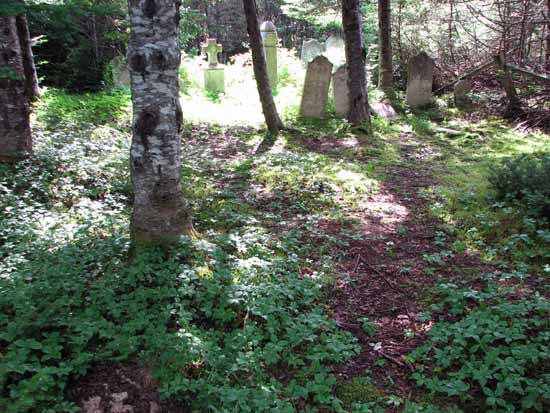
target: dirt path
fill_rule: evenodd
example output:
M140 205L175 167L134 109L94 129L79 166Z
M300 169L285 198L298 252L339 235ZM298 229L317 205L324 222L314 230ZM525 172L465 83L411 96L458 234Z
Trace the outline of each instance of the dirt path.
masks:
M356 336L362 349L359 355L337 370L344 382L354 377L370 376L381 389L390 389L391 393L409 397L414 391L414 384L410 377L415 367L403 358L423 342L432 322L422 317L422 312L427 310L425 303L430 298L430 289L436 284L438 274L449 278L461 273L464 266L482 271L483 264L475 257L464 254L445 255L440 253L449 241L439 222L429 215L427 208L430 200L422 191L436 183L431 156L432 149L411 135L403 134L400 139L399 148L401 163L387 171L389 176L377 193L369 197L361 218L363 240L348 240L350 246L336 251L342 258L339 267L338 292L333 299L334 317L338 325ZM375 333L369 335L361 325L364 318L375 325ZM431 266L430 257L438 257L445 265Z

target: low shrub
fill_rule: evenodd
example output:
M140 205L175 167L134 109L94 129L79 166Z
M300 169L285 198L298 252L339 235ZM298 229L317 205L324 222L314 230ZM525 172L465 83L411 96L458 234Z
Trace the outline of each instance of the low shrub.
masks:
M511 203L518 203L525 208L528 215L537 218L550 218L550 153L537 153L535 154L524 154L503 160L500 164L493 167L489 176L489 181L495 192L495 196L497 200Z

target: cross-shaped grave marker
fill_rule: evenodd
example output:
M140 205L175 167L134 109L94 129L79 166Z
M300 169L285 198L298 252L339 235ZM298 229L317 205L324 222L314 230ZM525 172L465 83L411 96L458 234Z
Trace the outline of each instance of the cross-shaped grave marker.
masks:
M208 58L209 66L212 67L216 67L218 64L218 53L221 53L223 49L222 45L217 43L216 39L208 39L206 44L202 45L202 51L207 54Z

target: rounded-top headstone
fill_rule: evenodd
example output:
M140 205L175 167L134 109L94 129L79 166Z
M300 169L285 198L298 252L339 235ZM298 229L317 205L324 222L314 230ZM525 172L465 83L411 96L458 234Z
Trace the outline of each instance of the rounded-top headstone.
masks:
M261 26L261 35L264 48L267 65L268 74L272 89L276 87L278 82L277 49L279 42L275 25L270 21L264 21Z
M332 35L326 40L325 47L325 54L332 63L334 64L335 68L339 68L341 66L346 63L345 46L345 42L343 38L336 35Z
M264 21L266 22L263 22L260 28L260 31L265 32L276 32L276 27L273 22L269 21Z
M304 118L323 118L325 114L333 65L325 56L320 55L308 64L304 84L300 109L300 116Z

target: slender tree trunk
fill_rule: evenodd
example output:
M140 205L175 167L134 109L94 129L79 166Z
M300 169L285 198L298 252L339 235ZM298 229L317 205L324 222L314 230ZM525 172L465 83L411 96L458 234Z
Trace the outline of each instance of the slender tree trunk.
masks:
M523 62L526 57L526 52L528 40L528 23L530 7L530 0L524 0L521 27L520 35L519 54L520 61Z
M30 110L29 99L25 92L25 72L23 62L23 54L20 44L15 16L1 16L0 21L0 161L12 162L26 157L32 152L32 142L30 124Z
M273 97L268 75L267 66L257 15L257 8L255 0L243 0L244 12L246 17L248 34L252 53L253 65L258 91L265 119L270 133L276 135L284 126L279 116Z
M25 86L27 95L31 101L38 97L40 93L38 79L32 49L32 44L28 27L27 19L25 14L21 14L16 17L17 30L22 53L26 87Z
M546 19L547 17L546 36L546 65L547 69L550 69L550 0L547 0Z
M180 155L182 115L178 91L178 71L180 63L179 34L179 8L180 4L178 0L128 0L131 29L128 56L131 79L133 110L133 136L130 156L132 181L134 192L134 201L131 225L131 234L134 245L159 245L164 246L176 243L180 235L192 232L190 213L183 197L180 181L181 164Z
M393 87L392 47L391 30L391 0L378 0L379 44L379 88L385 91L390 91Z
M345 37L345 47L348 70L348 80L350 111L347 119L354 125L358 125L364 122L370 123L370 118L365 64L366 62L366 53L363 42L363 38L361 30L361 17L359 5L359 0L342 0L342 19Z
M451 61L454 65L456 62L454 52L453 32L454 12L454 0L450 0L450 14L448 24L448 45Z
M397 28L396 33L396 42L398 57L400 78L404 78L405 68L406 64L405 63L404 54L402 44L402 39L401 32L402 28L403 8L403 4L404 0L398 0Z

